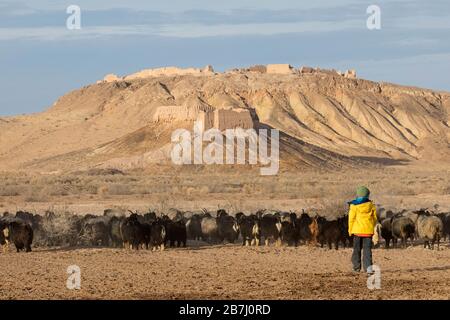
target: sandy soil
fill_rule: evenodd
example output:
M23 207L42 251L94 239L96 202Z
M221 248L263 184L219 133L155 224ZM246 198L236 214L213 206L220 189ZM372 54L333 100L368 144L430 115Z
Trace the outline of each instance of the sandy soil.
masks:
M190 248L170 248L163 252L154 252L143 250L137 252L120 249L99 248L55 249L37 249L30 254L9 252L0 254L0 299L7 299L450 299L450 247L447 243L438 251L425 250L420 245L404 249L374 249L374 262L381 267L381 290L371 290L367 289L367 275L349 273L351 249L330 250L307 246L279 248L275 246L252 248L229 244L213 246L190 242ZM81 290L70 290L66 288L67 266L76 264L81 268Z

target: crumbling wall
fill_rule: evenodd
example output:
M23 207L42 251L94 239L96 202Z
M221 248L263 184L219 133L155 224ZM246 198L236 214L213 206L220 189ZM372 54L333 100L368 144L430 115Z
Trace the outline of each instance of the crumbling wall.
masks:
M152 69L146 69L130 75L124 77L125 80L130 80L150 77L163 76L189 75L210 75L214 74L213 66L207 65L204 69L194 68L189 68L167 67Z
M298 71L302 74L309 74L316 73L332 75L336 75L343 76L347 78L355 79L356 77L356 71L354 70L348 70L344 73L338 70L332 69L328 69L314 68L306 66L302 66Z
M197 122L201 123L203 130L207 130L213 128L214 126L214 112L210 111L200 111L197 118Z
M340 75L338 76L344 75L341 72L334 69L325 69L317 68L316 67L315 72L323 74L332 75L330 76Z
M307 73L314 73L315 71L315 69L311 67L306 66L302 66L300 69L300 73L304 74Z
M211 107L189 106L163 106L158 107L153 117L153 121L158 122L185 121L197 121L202 123L203 130L214 128L221 130L238 128L247 129L253 128L253 122L251 114L249 110L241 108L235 108L215 109Z
M104 78L103 80L106 82L111 82L120 80L120 79L117 75L113 74L107 74Z
M357 75L356 77L356 71L354 70L347 70L344 75L346 78L355 79L356 79Z
M285 74L293 73L293 69L291 65L287 64L268 64L266 68L266 72L268 73Z
M97 84L107 82L107 83L116 81L121 80L121 78L114 74L107 74L103 79L96 82Z
M201 112L206 112L208 111L210 112L214 109L211 107L206 107L194 106L196 107L188 106L161 106L157 108L157 109L153 117L153 121L157 122L166 121L195 121L198 117Z
M251 115L249 110L240 108L228 109L218 109L214 111L214 127L222 131L228 129L240 128L244 129L248 129L253 128L253 123Z
M267 67L264 65L253 65L255 66L251 66L247 69L251 72L266 73L267 71Z

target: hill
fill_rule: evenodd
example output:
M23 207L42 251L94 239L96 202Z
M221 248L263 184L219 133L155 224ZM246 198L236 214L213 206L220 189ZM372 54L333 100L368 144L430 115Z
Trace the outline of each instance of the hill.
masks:
M334 71L306 68L298 69L277 67L237 69L222 73L215 73L211 67L192 69L165 68L141 72L123 77L108 75L104 80L69 93L60 98L46 111L36 114L0 118L0 170L68 171L101 167L112 167L120 169L146 168L156 164L170 166L170 135L177 128L192 128L193 121L184 115L191 110L247 110L251 116L252 125L256 128L275 128L280 130L280 167L284 170L303 168L338 168L393 164L447 164L450 159L450 93L357 79L353 73L342 74ZM162 121L157 119L162 110L175 110Z

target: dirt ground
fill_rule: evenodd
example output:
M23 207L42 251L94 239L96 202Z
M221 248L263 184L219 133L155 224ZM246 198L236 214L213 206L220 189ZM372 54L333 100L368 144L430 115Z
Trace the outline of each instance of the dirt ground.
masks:
M367 275L349 272L351 249L331 250L302 245L298 247L243 247L237 244L211 245L195 242L188 242L189 248L170 248L161 253L144 250L134 251L107 248L37 249L29 254L10 252L0 254L0 299L450 299L450 245L444 244L439 251L425 250L419 245L405 249L374 249L374 263L381 268L381 289L369 290L367 286ZM81 290L66 289L67 268L71 265L78 265L81 271Z
M209 245L190 241L187 248L168 249L163 252L140 251L136 252L107 248L37 248L30 254L10 252L6 254L0 253L0 299L450 299L450 248L447 243L438 251L425 250L419 245L406 249L374 249L374 262L381 267L381 290L367 289L367 275L349 273L351 249L330 250L307 246L278 248L274 246L250 248L237 245ZM64 196L46 196L38 201L31 201L22 195L0 197L0 212L24 210L41 214L48 209L57 213L102 214L107 207L145 212L151 208L163 213L169 208L194 211L203 208L213 211L223 207L231 213L241 210L247 213L263 208L300 212L303 208L313 213L322 207L333 210L320 212L324 215L336 213L336 205L352 198L354 190L345 186L368 185L374 190L373 198L381 214L381 208L394 210L438 207L441 212L450 211L450 193L437 194L431 185L440 184L443 191L448 184L447 175L441 174L444 180L435 175L419 174L414 171L403 175L398 187L392 185L391 172L376 174L366 181L353 174L349 184L342 175L281 178L273 188L276 192L268 195L270 183L263 179L254 186L235 177L225 177L229 184L214 186L216 179L204 183L211 192L203 193L202 177L198 181L191 177L183 182L161 180L151 189L160 192L164 197L152 193L138 194L92 194L69 192ZM148 178L107 176L68 179L74 190L82 190L89 183L110 186L108 180L131 189L130 182L147 189ZM81 290L66 289L67 267L75 264L81 268ZM10 187L20 186L34 180L33 190L39 186L57 184L65 179L56 176L54 181L19 177L8 181ZM172 194L170 190L181 183L198 187L198 192L188 196L183 190ZM317 195L323 195L324 189L329 203ZM415 192L405 192L404 184ZM248 184L250 193L244 192Z

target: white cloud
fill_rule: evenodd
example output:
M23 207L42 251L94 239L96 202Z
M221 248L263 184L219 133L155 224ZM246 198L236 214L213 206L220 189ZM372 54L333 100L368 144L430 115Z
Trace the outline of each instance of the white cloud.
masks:
M340 0L338 4L333 0L310 1L308 0L234 0L221 1L201 0L173 0L169 1L149 0L135 0L131 1L115 0L76 0L74 4L78 5L84 9L93 10L102 10L116 8L123 8L141 10L146 10L170 12L179 12L187 10L204 10L227 11L232 9L245 8L272 9L280 10L281 9L303 9L340 7L352 4L358 4L361 0ZM59 10L69 4L52 0L22 0L22 2L31 8L39 10Z
M291 23L262 23L240 24L227 25L223 24L210 26L195 24L176 24L158 26L152 25L112 26L104 26L82 27L81 30L68 30L64 27L15 28L0 28L0 40L28 39L41 40L62 40L85 39L107 36L121 36L125 35L144 36L163 36L188 38L220 36L261 35L269 35L289 33L318 32L329 32L346 30L351 29L361 29L365 28L365 24L363 20L346 20L338 22L318 22L314 21Z
M417 30L445 30L450 29L450 15L444 16L422 16L416 15L418 16L408 16L394 19L386 26L391 27L402 29Z
M3 15L17 16L24 15L29 15L33 14L37 12L37 10L33 9L26 5L20 2L4 1L6 2L0 3L0 13Z
M439 44L441 40L436 38L437 39L425 38L420 38L416 37L418 38L406 38L399 40L387 41L384 43L388 45L399 46L411 46L409 47L416 46L431 46Z
M180 26L168 25L163 27L160 31L159 35L165 36L184 37L198 37L221 36L255 35L271 35L288 33L319 32L329 32L350 29L365 28L363 21L353 20L337 22L319 22L313 21L289 23L256 23L250 24L218 25L207 26L203 25L184 25Z

